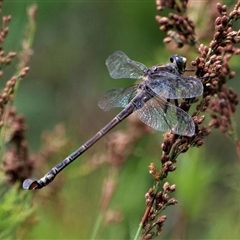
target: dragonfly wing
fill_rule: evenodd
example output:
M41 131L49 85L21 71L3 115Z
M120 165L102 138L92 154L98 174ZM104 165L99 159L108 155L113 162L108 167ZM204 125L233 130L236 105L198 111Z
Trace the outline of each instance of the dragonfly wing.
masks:
M107 111L111 109L111 108L120 107L125 107L132 99L136 94L137 89L137 85L136 85L123 89L114 89L110 90L104 94L104 95L100 100L98 103L98 106L105 111Z
M145 103L142 108L138 109L134 111L138 118L142 121L147 125L159 131L166 132L170 132L174 133L178 135L189 136L193 136L195 132L195 125L190 115L181 109L171 104L162 98L155 96Z
M144 65L141 63L132 60L126 55L122 52L120 51L116 51L111 55L107 58L106 63L110 76L115 79L123 78L127 78L140 79L148 68Z
M203 91L203 86L201 80L197 78L191 77L187 77L179 75L172 74L168 72L160 72L156 77L154 76L153 75L152 80L149 84L149 87L158 95L164 98L169 99L189 98L193 98L202 95Z

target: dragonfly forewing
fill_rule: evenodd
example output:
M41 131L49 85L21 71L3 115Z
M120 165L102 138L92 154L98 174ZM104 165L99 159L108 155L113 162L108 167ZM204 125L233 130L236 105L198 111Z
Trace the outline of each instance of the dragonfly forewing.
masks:
M156 96L148 100L140 109L136 108L134 112L138 118L142 121L147 125L158 131L167 132L171 132L175 134L186 136L193 136L195 132L195 125L191 117L186 112L179 108L171 104L161 97Z
M131 60L127 55L120 51L116 51L111 55L107 58L106 63L110 76L115 79L125 78L129 78L138 79L142 78L144 74L147 70L148 69L144 64Z
M158 95L164 98L169 99L194 98L195 97L201 96L203 92L203 86L201 80L197 78L191 77L186 77L178 75L176 75L166 72L160 72L157 77L154 76L153 80L147 85Z

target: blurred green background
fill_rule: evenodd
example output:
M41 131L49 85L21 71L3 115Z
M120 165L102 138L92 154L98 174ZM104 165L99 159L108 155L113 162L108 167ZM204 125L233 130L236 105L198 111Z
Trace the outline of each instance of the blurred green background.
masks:
M34 53L30 62L30 72L21 83L15 100L18 112L24 115L28 124L27 137L32 153L37 152L40 148L42 131L51 130L60 122L66 126L68 136L72 141L72 148L63 155L59 155L50 166L66 157L68 153L77 148L115 116L119 109L104 113L97 105L98 100L108 89L128 86L134 83L130 80L112 80L108 74L105 64L106 58L117 49L125 52L130 58L151 66L159 62L166 63L170 54L162 42L165 33L161 32L155 20L156 10L155 1L5 1L3 5L3 13L12 15L9 37L4 48L19 51L27 22L26 9L32 3L38 3L37 28L33 47ZM240 239L239 223L240 217L239 199L240 195L240 170L235 147L225 136L217 131L216 130L204 141L205 145L199 149L195 148L180 156L176 171L169 176L168 181L177 185L177 190L173 195L180 204L169 208L164 212L167 216L163 234L159 239ZM80 162L85 161L93 155L102 153L105 149L104 138L61 174L65 177L63 186L50 197L47 186L38 192L27 192L35 197L33 203L36 209L34 215L36 219L34 224L25 224L21 227L25 233L24 239L89 239L99 212L99 203L103 181L108 172L108 166L104 166L86 176L81 176ZM123 220L119 223L103 225L97 236L98 239L133 239L145 208L144 195L154 182L148 172L148 167L151 162L159 163L162 133L154 133L138 142L134 153L130 155L119 177L117 189L110 206L122 212ZM236 56L232 61L238 77L239 73L239 60ZM230 84L240 93L240 87L237 76ZM34 172L34 178L42 177L42 173ZM126 121L116 128L125 129ZM235 117L237 125L240 116L238 112Z

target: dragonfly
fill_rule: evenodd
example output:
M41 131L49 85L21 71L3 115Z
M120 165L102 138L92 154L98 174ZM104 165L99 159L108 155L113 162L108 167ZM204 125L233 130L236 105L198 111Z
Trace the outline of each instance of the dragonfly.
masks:
M176 105L170 103L170 100L189 99L201 96L203 92L203 86L200 78L182 76L186 69L186 58L175 54L170 57L170 63L163 65L158 65L148 68L143 64L130 59L126 54L120 51L116 51L106 59L106 63L110 76L115 79L127 78L134 79L142 79L139 83L123 89L113 89L105 93L98 103L99 107L105 111L112 109L110 108L120 107L124 108L121 112L114 117L110 122L97 133L74 152L54 167L44 176L38 180L26 179L23 183L23 188L29 190L40 189L46 186L53 181L56 176L65 168L93 145L114 127L134 112L138 118L147 125L158 131L167 132L182 136L192 137L195 133L195 125L191 116Z

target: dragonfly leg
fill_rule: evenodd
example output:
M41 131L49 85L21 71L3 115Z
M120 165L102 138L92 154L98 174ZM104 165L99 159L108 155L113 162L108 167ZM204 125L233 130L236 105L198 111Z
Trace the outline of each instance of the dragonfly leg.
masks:
M169 105L167 104L165 104L164 108L164 112L163 117L165 121L169 128L170 130L172 128L170 124L169 123L168 118L167 120L166 115L168 108ZM167 102L170 102L170 99L167 99Z
M174 102L177 107L179 106L178 99L174 99Z

